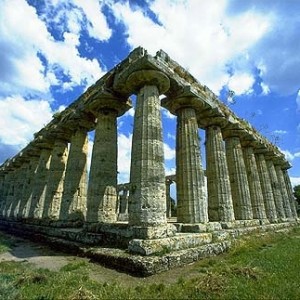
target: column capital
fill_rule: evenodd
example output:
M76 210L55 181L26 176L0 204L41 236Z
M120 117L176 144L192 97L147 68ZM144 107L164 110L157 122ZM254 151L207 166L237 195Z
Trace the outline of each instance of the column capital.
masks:
M118 113L117 114L118 117L122 115L133 106L130 99L128 98L121 97L109 91L105 90L101 90L92 97L89 104L88 105L88 109L96 118L98 115L99 111L105 109L114 110Z
M168 77L162 72L154 70L140 70L132 73L127 77L126 82L126 87L130 93L131 92L137 94L142 87L146 85L152 85L157 87L158 89L160 94L162 94L168 91L170 87L170 81Z

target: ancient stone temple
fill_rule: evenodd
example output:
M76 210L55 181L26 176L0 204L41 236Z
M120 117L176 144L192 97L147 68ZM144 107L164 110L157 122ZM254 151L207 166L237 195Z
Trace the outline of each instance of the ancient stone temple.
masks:
M287 170L291 167L277 147L261 135L246 121L239 118L210 91L161 50L153 58L144 48L137 48L123 61L101 78L66 109L53 117L52 121L34 135L34 139L18 154L0 166L0 225L2 229L29 236L34 236L63 245L67 245L102 261L112 261L127 270L136 270L142 274L147 275L197 260L209 253L219 254L230 246L230 239L244 233L279 229L298 225L298 219L290 181ZM117 183L117 119L130 109L132 94L136 96L131 159L130 182L121 184ZM166 177L165 173L162 131L161 105L177 117L176 142L176 174ZM171 211L170 185L176 181L177 197L177 209L175 217ZM88 132L95 131L90 169L87 169L88 145ZM205 153L201 153L198 129L205 130ZM205 171L201 159L205 154L206 160ZM91 244L97 251L88 250Z

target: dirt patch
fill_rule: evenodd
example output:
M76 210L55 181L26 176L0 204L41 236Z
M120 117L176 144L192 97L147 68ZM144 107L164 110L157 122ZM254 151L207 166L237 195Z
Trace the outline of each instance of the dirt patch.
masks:
M136 277L111 269L102 266L96 263L90 262L89 258L84 258L66 254L52 249L48 246L40 244L24 239L12 236L0 231L0 235L8 237L12 240L12 245L10 250L1 254L0 255L0 261L7 261L28 262L32 264L37 268L41 268L48 269L52 271L58 271L65 266L71 263L77 263L84 262L88 266L90 278L98 282L117 283L128 286L135 286L144 283L161 283L168 284L177 282L179 278L190 278L199 275L199 271L195 268L193 264L180 268L173 269L169 271L144 278Z

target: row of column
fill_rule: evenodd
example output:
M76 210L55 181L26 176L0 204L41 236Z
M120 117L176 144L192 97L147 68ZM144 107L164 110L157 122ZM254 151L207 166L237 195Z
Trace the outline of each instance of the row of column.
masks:
M250 146L242 145L239 136L232 131L224 131L216 119L210 118L206 125L206 144L207 196L205 185L204 173L201 163L201 157L197 118L198 114L190 99L181 96L176 112L177 118L176 154L177 216L179 222L190 223L205 223L209 221L225 221L260 219L275 222L279 219L296 218L296 211L289 178L286 170L270 157ZM54 218L62 220L76 219L84 214L87 222L115 222L117 218L117 117L123 114L129 107L118 99L110 95L101 95L96 103L93 111L97 119L88 186L87 182L87 128L78 129L69 139L58 139L41 147L39 155L33 156L19 168L6 173L2 179L0 215L30 218ZM149 70L135 71L127 78L126 87L137 95L136 111L134 121L130 177L130 186L128 206L129 224L135 226L161 226L167 224L166 190L162 133L162 127L159 96L169 89L170 82L167 76L161 72Z
M177 110L177 173L177 199L178 203L177 214L177 221L191 223L213 221L231 222L235 220L249 220L256 219L274 222L297 218L294 198L292 194L291 186L287 171L274 157L265 154L249 145L242 146L238 133L231 131L222 130L217 121L211 118L208 125L205 129L206 133L206 167L208 198L206 203L203 190L204 189L203 170L201 165L200 146L198 132L198 126L195 109L191 107L183 107Z

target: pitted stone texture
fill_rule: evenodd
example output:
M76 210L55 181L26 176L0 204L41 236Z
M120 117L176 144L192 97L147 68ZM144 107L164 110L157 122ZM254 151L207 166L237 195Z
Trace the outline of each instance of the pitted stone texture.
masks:
M266 216L264 202L261 185L254 153L252 147L247 147L243 149L243 151L245 164L247 172L248 179L249 189L251 200L253 214L253 218L255 219L259 219L263 220L267 218Z
M45 199L47 183L48 174L50 166L51 156L51 149L42 149L41 152L38 165L33 182L32 193L31 198L29 202L28 211L27 217L31 219L32 218L42 218L43 207Z
M199 234L193 233L195 234L179 234L173 237L161 239L147 240L138 239L134 239L129 242L128 248L129 252L139 254L145 256L167 252L176 251L190 248L194 248L204 244L212 243L212 233L197 233Z
M292 212L288 194L287 191L283 173L280 165L276 165L275 168L278 180L279 190L281 193L284 211L285 213L285 217L289 219L291 219L294 217Z
M208 199L208 213L210 221L222 221L229 222L234 220L234 214L231 191L224 144L220 127L216 126L211 126L206 129L206 173L207 177Z
M13 211L12 209L15 198L15 193L17 177L17 173L16 171L12 171L9 175L10 175L8 178L8 182L6 196L5 215L7 217L12 217L13 215Z
M289 199L292 212L294 218L297 218L296 201L293 194L293 190L290 179L288 173L286 169L283 169L283 174L286 187Z
M200 140L198 132L198 127L195 110L189 107L177 110L177 125L176 148L176 176L177 198L177 221L185 223L204 223L208 222L207 205L207 199L204 176L204 173L201 162L200 144Z
M267 167L265 158L263 154L257 154L256 157L257 165L260 178L261 182L262 189L267 218L268 218L271 223L272 221L272 223L277 221L277 214L273 194L269 173Z
M138 91L136 109L134 119L134 127L132 145L130 179L131 189L129 199L129 224L134 225L151 226L155 226L166 223L166 186L165 181L164 158L162 135L162 125L160 109L159 91L157 87L152 85L146 85Z
M70 147L64 183L62 201L60 211L59 219L64 220L74 220L83 219L86 214L87 186L87 167L88 145L88 140L87 133L85 129L81 129L76 132L71 139Z
M273 194L274 199L276 208L277 216L278 218L283 220L284 218L285 220L286 216L283 203L284 202L283 197L281 190L281 189L274 165L273 161L270 159L269 159L265 161L268 169L271 183Z
M45 200L42 210L42 217L45 218L58 219L63 191L63 185L65 176L65 172L68 156L68 142L64 140L56 140L54 146L51 157L51 161L49 170L48 175Z
M87 213L86 222L106 222L111 223L117 220L116 208L117 202L117 194L116 190L117 184L117 112L114 110L104 109L99 111L98 115L94 141L89 179L87 206Z
M24 218L28 218L29 214L29 210L31 206L33 193L34 184L35 178L39 163L39 158L38 156L35 156L31 157L26 177L26 181L24 185L23 194L25 207L24 208L22 217Z
M227 137L225 142L226 148L226 154L230 180L234 211L235 215L235 219L240 220L249 220L253 219L253 215L252 210L250 194L247 176L240 139L237 137Z

